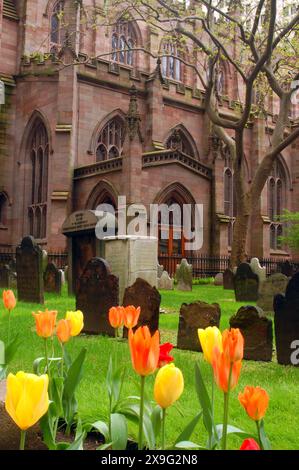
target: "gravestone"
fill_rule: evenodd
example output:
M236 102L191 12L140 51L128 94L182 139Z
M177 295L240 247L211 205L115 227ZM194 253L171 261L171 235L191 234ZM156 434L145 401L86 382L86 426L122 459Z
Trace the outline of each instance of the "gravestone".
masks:
M253 306L245 306L240 308L236 314L230 318L230 328L239 328L244 338L244 359L260 361L272 361L273 337L272 320L266 317L260 308Z
M161 296L156 288L151 286L148 282L138 277L132 286L126 288L124 293L123 306L132 305L136 307L140 307L141 311L138 323L136 327L148 325L152 335L159 327L159 316ZM124 327L124 337L127 337L127 329Z
M259 296L257 302L257 306L263 309L263 311L271 314L274 310L273 303L275 295L281 294L285 294L286 289L288 281L288 278L284 274L280 273L276 273L271 275L265 280L260 284L259 291Z
M226 269L223 274L223 285L224 289L228 289L233 290L234 288L234 274L232 270L230 269Z
M164 268L162 264L161 266L158 262L157 267L157 275L158 279L161 277L164 271Z
M35 241L33 237L28 236L23 238L21 244L17 247L16 252L17 283L18 299L20 301L30 302L44 304L44 285L43 280L42 257L42 251Z
M202 351L197 330L200 328L204 329L210 326L215 326L219 327L221 313L220 306L216 303L210 304L201 301L197 301L189 304L183 303L180 309L179 322L177 340L177 348L196 351Z
M42 259L43 271L44 273L46 269L48 264L48 255L47 251L43 249L42 252Z
M63 269L59 269L59 271L61 275L61 284L64 285L66 281L65 278L65 273Z
M0 265L0 288L11 288L12 280L12 274L11 270L8 265L4 264L6 265Z
M101 258L95 257L88 261L84 270L78 281L78 288L76 294L76 309L82 311L84 315L84 327L83 331L87 333L100 334L106 334L110 336L114 336L114 330L109 323L108 314L110 308L118 305L119 284L117 276L111 274L110 268L107 262Z
M287 260L282 263L281 263L280 267L281 273L288 277L292 277L294 274L294 268L290 261L288 260Z
M259 283L263 282L266 278L266 267L262 267L260 264L259 259L255 257L256 258L252 258L250 262L250 266L252 270L259 278Z
M214 281L214 285L217 286L222 286L223 284L223 273L220 273L216 274Z
M176 270L176 274L177 286L178 290L185 291L192 291L192 265L188 263L186 259L184 257L181 261L181 263L177 265Z
M235 274L234 279L234 285L235 295L236 301L257 301L258 297L259 279L257 274L253 273L252 269L248 263L241 263L238 267Z
M127 235L128 236L110 237L105 237L104 242L105 258L109 264L113 273L119 277L119 298L118 305L122 304L124 293L126 288L133 285L137 278L141 278L147 281L152 287L157 285L157 264L158 242L156 237L139 236Z
M50 292L54 293L61 294L61 290L62 280L61 271L57 269L56 265L52 262L48 264L43 274L44 280L44 288L46 292Z
M275 335L277 355L277 359L279 364L289 365L288 364L296 365L297 360L295 350L298 349L299 331L299 273L296 273L290 280L287 286L285 295L279 294L274 297L274 315Z
M158 289L167 290L173 290L174 286L174 282L173 278L170 277L167 271L163 271L163 272L160 278L158 278Z

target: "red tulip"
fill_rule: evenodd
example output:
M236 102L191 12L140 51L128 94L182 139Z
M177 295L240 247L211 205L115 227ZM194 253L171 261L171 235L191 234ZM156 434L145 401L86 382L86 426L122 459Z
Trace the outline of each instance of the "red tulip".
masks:
M257 442L252 438L249 438L244 440L240 448L240 450L260 450L260 448Z
M160 368L165 365L173 361L174 359L173 357L169 355L169 352L173 349L173 345L170 343L165 343L161 345L160 346L160 350L158 366Z

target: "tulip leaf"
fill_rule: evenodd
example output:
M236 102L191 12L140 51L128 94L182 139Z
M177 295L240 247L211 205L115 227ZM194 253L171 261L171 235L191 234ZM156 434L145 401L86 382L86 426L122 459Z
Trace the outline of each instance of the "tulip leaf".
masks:
M45 362L45 357L38 357L40 358L36 358L33 363L33 371L36 375L40 375L45 372L43 371L41 371L41 365L44 360Z
M155 436L158 436L160 432L162 423L162 410L160 406L158 405L156 406L155 406L151 414L151 420L154 433Z
M53 412L54 405L52 402L49 407L48 411L40 420L40 425L42 432L43 437L43 441L47 446L49 450L55 450L57 447L55 440L56 436L54 436L54 425L56 418Z
M151 450L155 449L155 435L152 422L150 416L145 410L143 418L143 431L146 442L148 445L149 450Z
M263 450L271 450L271 445L269 440L267 436L266 435L264 427L264 420L261 420L259 424L260 438L260 442Z
M111 448L113 446L113 442L109 442L109 443L101 445L99 447L98 446L96 450L105 450Z
M85 439L86 435L85 431L83 431L71 444L70 443L66 449L67 450L83 450L83 443Z
M239 435L243 438L241 439L248 438L255 438L257 437L253 435L234 426L230 425L228 425L227 428L227 434L232 434ZM220 425L216 425L216 430L218 438L220 441L222 438L223 428L223 424L218 424Z
M195 443L190 441L181 441L177 443L176 442L175 447L178 449L188 449L186 450L201 449L206 450L206 448Z
M75 390L79 383L82 377L83 373L83 364L86 356L87 348L82 348L82 349L77 357L71 365L68 370L67 375L65 379L64 392L64 399L68 399L73 397Z
M124 415L117 413L112 413L110 417L111 421L111 439L113 443L112 448L114 450L125 450L127 445L128 436L128 432L127 421Z
M92 424L92 428L97 429L95 430L99 431L104 437L106 443L109 439L109 429L107 423L106 423L103 421L97 421L93 423Z
M201 416L202 416L203 412L202 411L199 413L191 420L180 434L176 440L174 446L175 447L177 443L184 441L187 441L191 436L195 428L198 423Z
M4 342L0 340L0 365L5 365L5 346Z
M195 376L196 390L198 398L202 408L203 416L203 421L206 429L207 429L209 436L211 436L213 432L213 428L212 409L211 402L200 371L198 364L195 364Z
M5 363L8 364L9 364L15 355L18 349L22 342L18 335L16 335L14 339L6 346L5 351Z

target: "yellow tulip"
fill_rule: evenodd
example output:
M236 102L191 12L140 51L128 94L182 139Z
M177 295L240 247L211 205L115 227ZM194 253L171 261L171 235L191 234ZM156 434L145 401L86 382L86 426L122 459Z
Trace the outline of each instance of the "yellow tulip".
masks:
M71 336L75 336L79 335L84 326L83 317L83 313L79 310L75 311L70 311L66 312L66 316L65 319L71 321Z
M223 349L222 346L222 336L220 330L215 326L211 327L207 327L206 329L198 329L198 336L203 352L205 360L211 364L212 364L213 351L215 346L221 353Z
M39 376L21 371L20 371L15 375L10 373L7 378L7 389L5 401L5 408L7 412L13 420L23 432L38 422L41 417L47 412L49 406L48 385L49 382L48 375L43 375Z
M154 389L154 397L156 402L164 409L170 406L179 399L184 389L184 382L183 375L180 369L176 367L172 362L160 368L155 380Z

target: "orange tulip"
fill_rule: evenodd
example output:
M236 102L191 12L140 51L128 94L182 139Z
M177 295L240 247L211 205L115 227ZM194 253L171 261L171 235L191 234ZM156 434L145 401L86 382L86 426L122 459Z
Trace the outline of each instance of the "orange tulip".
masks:
M260 387L246 386L244 389L243 393L239 393L238 397L239 401L244 408L248 415L252 420L257 421L261 420L265 415L268 405L269 401L269 397L268 393L264 389Z
M212 364L214 373L214 378L217 385L221 390L225 393L235 388L238 382L242 363L242 361L240 360L232 363L223 351L222 354L217 347L214 348ZM229 384L230 369L231 371L230 383Z
M158 366L159 356L160 351L159 342L159 334L158 329L152 337L150 331L147 326L143 326L138 328L134 333L132 329L129 330L129 344L131 355L132 364L134 369L136 373L144 377L153 373L154 373Z
M119 328L123 325L124 313L124 307L118 306L116 307L111 307L109 310L109 321L111 325L114 329L118 329Z
M125 327L129 329L134 328L137 324L139 319L140 313L140 307L136 307L132 305L131 305L124 308L124 323Z
M222 339L223 349L224 355L228 358L231 363L239 361L243 359L244 345L244 339L239 329L232 328L229 330L224 330L222 334Z
M47 338L52 336L54 331L56 321L57 311L49 311L47 308L44 312L40 311L37 313L33 312L33 315L35 319L36 323L36 329L37 333L40 337Z
M14 309L16 305L16 299L14 294L12 290L4 290L3 293L3 299L4 307L8 310L10 311Z
M71 331L72 325L70 321L70 320L61 319L58 323L57 325L56 332L58 338L61 343L65 343L65 342L69 341L69 340L71 336Z

